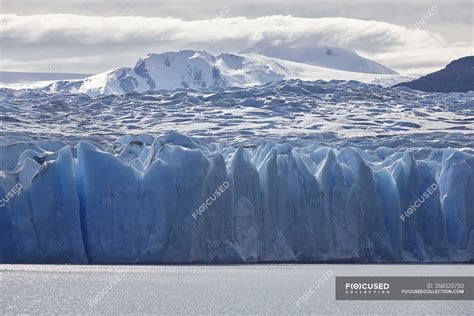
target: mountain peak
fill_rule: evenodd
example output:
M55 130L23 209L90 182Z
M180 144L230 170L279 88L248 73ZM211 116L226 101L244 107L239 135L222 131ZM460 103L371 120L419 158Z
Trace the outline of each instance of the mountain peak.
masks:
M436 72L424 76L412 81L397 84L396 86L405 86L415 90L418 90L428 92L463 92L474 91L474 56L467 56L451 62L444 68Z
M452 69L471 69L471 71L474 67L474 56L466 56L450 62L445 68L447 70Z
M201 90L228 87L240 87L264 84L271 82L290 79L315 80L330 80L334 79L343 80L355 80L365 82L372 82L377 79L393 78L393 72L384 68L378 69L364 59L352 57L346 61L345 67L354 71L343 71L329 67L324 67L330 64L321 58L321 65L317 65L271 57L255 53L242 54L224 53L215 56L205 51L184 50L161 53L151 53L142 57L131 67L123 67L89 77L73 84L66 83L50 85L47 89L56 91L60 88L67 88L69 92L85 93L90 95L109 94L139 93L160 90L173 90L183 88L189 88ZM345 55L335 48L334 50L325 51L325 55L335 59L330 62L337 63ZM367 68L380 73L368 73ZM360 65L365 65L363 70ZM311 57L316 58L317 54Z

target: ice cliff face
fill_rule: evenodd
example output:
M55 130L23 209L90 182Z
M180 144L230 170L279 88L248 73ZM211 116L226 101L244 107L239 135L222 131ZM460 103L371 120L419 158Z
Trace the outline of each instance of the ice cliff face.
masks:
M474 157L466 152L452 149L418 149L397 151L382 147L372 150L320 147L293 148L287 143L261 142L249 147L204 143L177 133L168 133L156 139L148 135L119 138L114 153L102 151L90 143L82 142L73 147L54 148L54 143L48 146L22 143L1 147L0 196L0 262L73 263L151 263L299 261L377 262L474 262Z

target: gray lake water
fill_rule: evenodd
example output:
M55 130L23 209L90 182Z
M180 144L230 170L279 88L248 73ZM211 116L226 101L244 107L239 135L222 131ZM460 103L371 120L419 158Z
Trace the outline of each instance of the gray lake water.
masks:
M284 265L265 265L212 266L98 266L52 265L0 265L0 314L26 313L31 314L45 313L118 314L253 314L343 314L418 315L473 315L474 301L335 301L335 276L474 276L474 265L342 265L338 264ZM296 303L329 269L333 275L298 307Z

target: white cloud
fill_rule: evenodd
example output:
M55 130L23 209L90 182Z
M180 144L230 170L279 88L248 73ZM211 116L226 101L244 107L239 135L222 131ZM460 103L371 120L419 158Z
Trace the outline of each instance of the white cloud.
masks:
M270 16L255 18L237 17L190 21L174 18L144 17L99 17L68 14L56 14L21 16L8 14L1 16L0 39L5 46L1 53L2 67L13 62L31 65L38 68L44 58L61 60L63 70L78 71L72 61L81 58L90 60L89 66L81 64L81 72L94 72L107 69L103 66L124 66L123 62L131 63L140 56L152 51L157 52L179 49L204 49L214 52L236 52L274 43L283 43L295 47L305 47L315 44L334 46L355 50L360 54L404 73L429 71L439 68L453 59L472 54L472 42L446 43L440 35L423 30L405 27L383 22L344 18L301 18L289 16ZM35 52L24 54L26 48L34 48ZM98 55L103 57L104 62L98 62Z

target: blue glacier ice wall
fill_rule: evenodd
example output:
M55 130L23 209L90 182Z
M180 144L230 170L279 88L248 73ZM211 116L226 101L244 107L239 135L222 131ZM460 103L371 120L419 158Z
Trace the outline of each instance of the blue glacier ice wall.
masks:
M453 149L414 149L397 151L387 148L368 150L311 146L294 148L285 143L262 142L248 148L218 144L206 144L177 133L169 133L156 138L146 135L121 138L114 151L104 151L86 141L56 150L31 144L20 143L2 147L0 151L0 251L0 263L178 263L201 262L229 263L274 261L339 262L474 262L474 157L466 151Z

